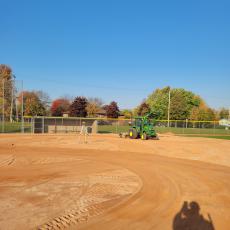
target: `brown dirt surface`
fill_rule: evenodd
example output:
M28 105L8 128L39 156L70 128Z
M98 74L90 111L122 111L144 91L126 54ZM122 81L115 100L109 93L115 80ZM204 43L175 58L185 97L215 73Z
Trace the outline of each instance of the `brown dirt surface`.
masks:
M150 140L146 141L138 140L122 139L115 135L99 135L89 136L87 145L75 135L35 135L5 134L0 136L0 229L8 230L16 229L131 229L182 230L188 229L221 230L230 230L230 142L226 140L182 137L171 135L162 135L159 140Z

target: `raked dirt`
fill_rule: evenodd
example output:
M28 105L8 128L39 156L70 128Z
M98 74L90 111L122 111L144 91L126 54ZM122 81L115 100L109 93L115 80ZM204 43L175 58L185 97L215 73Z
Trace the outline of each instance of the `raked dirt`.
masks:
M186 216L180 212L185 201L189 202L194 201L200 206L198 218L190 218L189 229L220 230L230 230L230 141L200 138L181 137L170 135L162 135L159 141L153 140L144 141L138 140L122 139L115 135L99 135L89 136L87 145L76 135L39 135L5 134L0 136L0 230L23 229L127 229L185 230L184 220Z

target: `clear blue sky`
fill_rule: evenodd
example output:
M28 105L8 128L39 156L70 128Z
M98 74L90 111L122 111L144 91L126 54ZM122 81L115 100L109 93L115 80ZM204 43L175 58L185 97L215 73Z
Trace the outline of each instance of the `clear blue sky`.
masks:
M139 103L156 88L169 85L173 87L183 87L199 94L213 107L230 106L230 0L180 0L163 0L159 1L149 0L80 0L19 0L0 0L1 11L0 18L1 25L0 36L0 62L12 66L17 79L23 79L26 90L39 89L46 91L53 98L68 94L73 96L80 95L101 97L105 103L116 100L122 108L132 108Z

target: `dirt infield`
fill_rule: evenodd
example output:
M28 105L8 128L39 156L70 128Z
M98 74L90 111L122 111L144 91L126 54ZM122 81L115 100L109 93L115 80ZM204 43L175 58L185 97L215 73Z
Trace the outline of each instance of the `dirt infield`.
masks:
M0 229L133 229L180 230L188 229L221 230L230 229L230 142L226 140L182 137L163 135L160 141L151 140L147 141L122 139L115 135L97 135L89 137L88 144L78 141L77 136L71 135L0 135Z

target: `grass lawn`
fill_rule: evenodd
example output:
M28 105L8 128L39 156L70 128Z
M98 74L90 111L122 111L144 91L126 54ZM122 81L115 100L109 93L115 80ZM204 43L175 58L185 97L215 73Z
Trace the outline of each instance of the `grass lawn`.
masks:
M224 135L229 134L230 136L230 130L221 129L205 128L185 128L165 127L156 127L156 131L159 133L172 132L170 133L179 134L195 134L200 135L204 134L204 135L208 134L217 135Z
M21 132L21 123L19 122L9 123L11 122L5 122L4 127L4 133L17 133ZM31 132L31 125L28 123L24 123L24 132L29 133L27 132ZM0 134L3 130L2 123L0 123Z
M187 128L163 127L155 127L156 130L159 134L168 132L176 134L188 134L207 135L215 135L219 136L224 135L230 135L230 130L221 129L203 128ZM128 132L128 131L130 128L130 126L125 126L107 125L99 125L98 128L98 132L101 133L113 133Z

